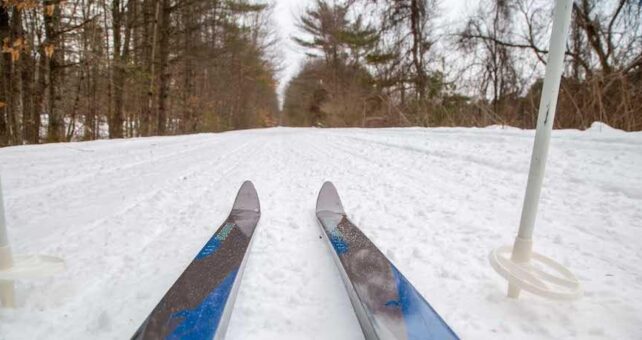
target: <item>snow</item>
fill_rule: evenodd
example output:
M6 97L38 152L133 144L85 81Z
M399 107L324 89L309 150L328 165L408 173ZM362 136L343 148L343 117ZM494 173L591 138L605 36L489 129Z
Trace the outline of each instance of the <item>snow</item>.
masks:
M506 283L491 269L487 259L490 250L513 241L519 220L534 132L515 129L419 128L393 129L293 129L281 128L186 136L0 148L0 159L10 237L15 254L51 254L66 258L68 271L47 280L17 282L19 310L0 309L0 339L124 339L131 335L227 215L242 180L252 179L259 193L263 211L228 332L228 339L362 339L359 326L314 216L315 198L324 180L333 180L351 219L379 246L463 339L575 339L633 339L642 336L642 138L641 133L627 133L598 126L587 131L554 131L535 237L535 249L570 267L584 285L585 297L575 302L553 302L525 293L518 301L505 298Z
M619 129L616 129L602 122L597 122L597 121L592 123L590 128L587 131L600 133L603 132L614 134L615 133L624 133L624 131Z

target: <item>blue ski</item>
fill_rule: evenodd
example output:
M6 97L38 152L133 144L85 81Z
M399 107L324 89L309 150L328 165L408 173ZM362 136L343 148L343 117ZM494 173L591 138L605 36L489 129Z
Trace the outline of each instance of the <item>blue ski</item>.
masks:
M191 339L195 340L208 339L223 339L231 313L253 235L260 216L260 207L258 197L253 184L248 181L241 186L229 216L165 295L131 339Z
M441 340L458 339L455 333L412 285L386 257L347 217L336 189L331 182L326 182L319 193L316 209L316 215L332 251L363 333L367 340L378 339L412 340L419 339L437 339Z

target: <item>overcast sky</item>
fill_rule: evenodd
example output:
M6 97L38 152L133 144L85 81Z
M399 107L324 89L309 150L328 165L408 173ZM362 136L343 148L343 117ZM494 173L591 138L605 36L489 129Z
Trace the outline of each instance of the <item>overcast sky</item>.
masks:
M281 53L283 70L279 75L279 85L278 94L282 96L287 83L298 71L305 58L305 51L294 43L291 38L293 35L297 34L296 22L301 15L315 0L272 0L275 4L274 13L274 20L280 39L279 52ZM442 0L440 2L440 12L442 16L442 20L450 22L463 18L466 11L478 1L466 0L452 0L446 1Z
M303 50L294 43L291 38L297 32L296 23L297 19L314 0L274 0L276 5L274 11L274 19L280 39L280 52L283 59L283 70L279 76L279 88L278 92L281 97L288 81L298 72L300 65L305 58L305 54Z

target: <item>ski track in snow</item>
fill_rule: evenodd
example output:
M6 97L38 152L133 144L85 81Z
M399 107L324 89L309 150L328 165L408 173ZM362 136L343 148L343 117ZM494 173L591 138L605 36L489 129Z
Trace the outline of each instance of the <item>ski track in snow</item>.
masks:
M535 235L535 250L553 257L571 268L584 285L585 297L575 302L552 302L524 293L518 301L505 298L506 285L487 263L490 250L513 241L520 215L534 133L515 129L417 128L395 129L293 129L279 128L214 134L3 148L0 154L9 235L15 253L41 253L65 257L68 271L47 280L17 282L19 310L0 309L0 339L128 339L230 212L234 196L243 180L253 180L261 201L262 213L228 331L228 339L363 339L338 271L314 217L315 198L324 180L333 180L351 219L388 256L463 339L633 339L642 336L642 247L642 134L592 129L585 132L570 130L554 132Z

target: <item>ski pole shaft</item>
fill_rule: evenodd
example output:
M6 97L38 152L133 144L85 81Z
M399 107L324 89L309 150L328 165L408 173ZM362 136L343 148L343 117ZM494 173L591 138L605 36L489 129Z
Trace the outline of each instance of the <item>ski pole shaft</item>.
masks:
M6 223L4 209L3 194L2 189L2 185L1 176L0 178L0 247L7 246L8 246L8 238L6 230Z
M0 179L0 271L8 269L12 267L13 263L6 229L6 225L1 178ZM14 281L8 281L0 280L0 303L5 307L11 308L15 307Z
M555 4L552 30L545 76L541 95L535 139L530 168L518 235L513 248L512 258L513 262L529 262L532 254L532 238L538 207L548 154L551 134L553 128L561 78L563 73L565 48L571 16L572 0L557 0ZM509 283L508 296L515 298L519 296L520 289Z
M536 134L526 192L521 218L519 233L519 237L528 239L532 237L537 211L549 148L550 137L553 126L559 90L564 63L565 47L571 15L572 0L558 0L555 5L554 16L546 73L541 96Z

